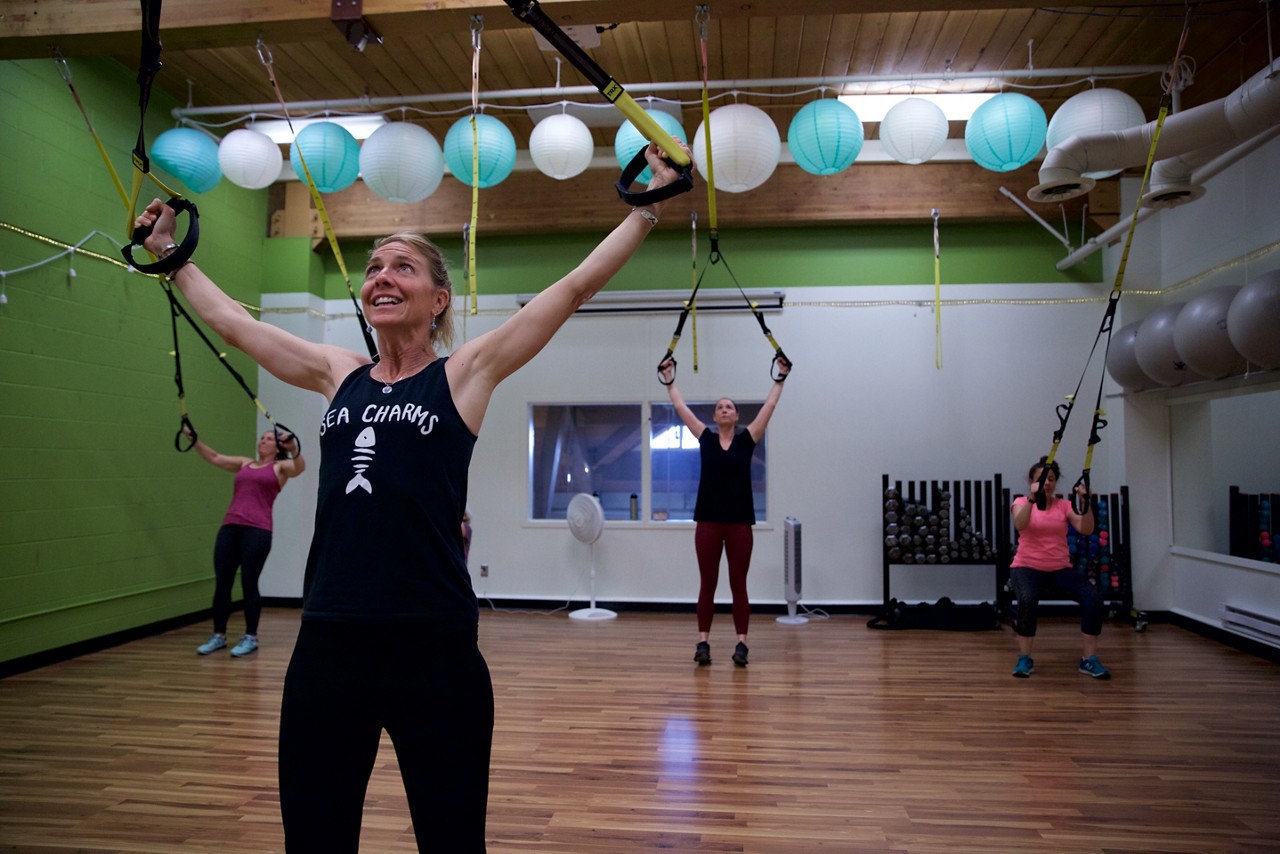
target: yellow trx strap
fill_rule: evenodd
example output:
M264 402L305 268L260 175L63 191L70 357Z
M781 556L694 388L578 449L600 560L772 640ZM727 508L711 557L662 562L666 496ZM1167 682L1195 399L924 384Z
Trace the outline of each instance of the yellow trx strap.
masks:
M472 113L470 121L472 130L472 175L471 179L472 201L467 251L470 300L470 314L478 314L478 289L476 259L476 236L478 228L478 211L480 178L479 173L478 117L479 111L479 65L481 49L483 24L483 16L472 16L471 25L473 50L472 65Z
M935 306L935 368L941 370L942 364L941 302L940 293L940 258L939 211L935 208L931 212L933 223Z
M125 190L122 182L107 153L103 144L92 123L73 83L70 67L58 48L54 46L53 50L54 60L60 74L66 83L86 123L90 134L109 173L115 188L125 209L132 214L132 208L128 194Z
M303 177L307 184L314 204L320 217L326 237L347 289L371 360L377 362L379 357L372 330L365 318L356 295L334 230L319 190L312 176L301 148L297 146L295 138L294 147L303 171ZM274 71L272 53L260 36L256 45L260 60L266 68L270 83L280 105L283 115L291 130L292 124L282 92Z

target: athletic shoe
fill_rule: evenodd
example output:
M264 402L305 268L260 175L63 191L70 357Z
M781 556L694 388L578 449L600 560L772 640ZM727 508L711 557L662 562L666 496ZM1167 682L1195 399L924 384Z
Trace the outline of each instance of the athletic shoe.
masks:
M1081 659L1078 668L1080 673L1099 679L1110 679L1110 672L1106 667L1102 665L1096 655Z
M213 634L204 644L200 645L197 649L198 654L203 655L207 655L227 646L225 636L220 634Z
M1034 671L1034 662L1030 655L1020 655L1015 666L1012 671L1012 676L1020 678L1028 678Z
M732 656L733 663L737 666L744 667L748 664L748 648L744 642L738 642Z
M695 651L694 660L700 666L711 664L711 660L709 643L705 641L697 642Z
M230 652L231 656L236 657L241 657L249 654L255 651L258 647L258 642L255 636L249 635L245 635Z

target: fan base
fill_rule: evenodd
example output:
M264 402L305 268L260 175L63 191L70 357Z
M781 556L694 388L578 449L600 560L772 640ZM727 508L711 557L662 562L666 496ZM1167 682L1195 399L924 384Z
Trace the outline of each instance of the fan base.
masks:
M808 622L808 618L803 616L791 616L787 615L777 617L775 622L791 625L796 625L803 624Z
M601 608L592 607L575 610L567 614L571 619L596 621L613 619L617 617L617 613L611 610Z

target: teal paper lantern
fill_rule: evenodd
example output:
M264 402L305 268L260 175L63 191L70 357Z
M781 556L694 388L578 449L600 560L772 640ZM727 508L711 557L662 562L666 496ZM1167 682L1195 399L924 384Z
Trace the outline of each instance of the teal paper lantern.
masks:
M299 132L290 148L290 162L299 179L306 180L302 161L305 157L306 168L319 191L323 193L337 192L353 184L359 175L360 145L347 129L335 123L325 121L308 125Z
M806 172L816 175L829 175L838 173L849 167L861 152L864 141L863 126L855 111L845 103L835 99L823 99L807 104L797 112L788 129L787 144L797 165Z
M642 148L650 141L638 131L628 119L619 128L615 137L615 156L620 167L625 168ZM687 135L679 120L671 114L661 110L644 110L669 136L678 138L681 142L687 143ZM647 185L652 178L652 171L647 167L636 177L636 183Z
M478 143L478 187L483 189L494 186L507 178L513 170L516 158L516 142L511 132L499 119L483 114L475 114L475 139ZM447 132L444 144L445 161L453 177L468 186L472 186L473 176L473 141L472 116L466 116L455 122Z
M204 133L192 128L175 128L160 134L150 148L149 155L153 161L179 180L194 193L204 193L216 186L222 178L218 157L218 143Z
M997 95L981 105L966 124L965 142L971 158L982 167L995 172L1009 172L1030 163L1044 146L1048 122L1043 108L1032 99L1022 94L1009 92Z

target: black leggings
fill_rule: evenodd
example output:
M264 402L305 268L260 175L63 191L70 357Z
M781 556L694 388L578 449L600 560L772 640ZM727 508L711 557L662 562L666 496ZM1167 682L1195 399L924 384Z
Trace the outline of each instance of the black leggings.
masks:
M221 527L216 539L214 553L215 587L213 602L213 626L215 633L226 634L232 606L232 596L236 570L240 567L246 626L246 634L256 635L261 613L261 596L259 590L259 580L272 543L272 531L239 524L228 524Z
M1045 592L1055 586L1082 606L1081 630L1085 635L1097 636L1101 634L1104 612L1104 602L1101 594L1078 569L1069 567L1054 571L1044 571L1015 566L1011 568L1010 580L1017 603L1014 628L1016 634L1025 637L1035 637L1037 628L1037 615L1039 602Z
M280 803L288 853L357 852L367 785L374 765L383 728L394 745L419 851L484 852L490 752L494 717L493 691L488 669L476 643L476 631L443 633L426 624L371 624L304 619L286 676L281 713L279 749Z

